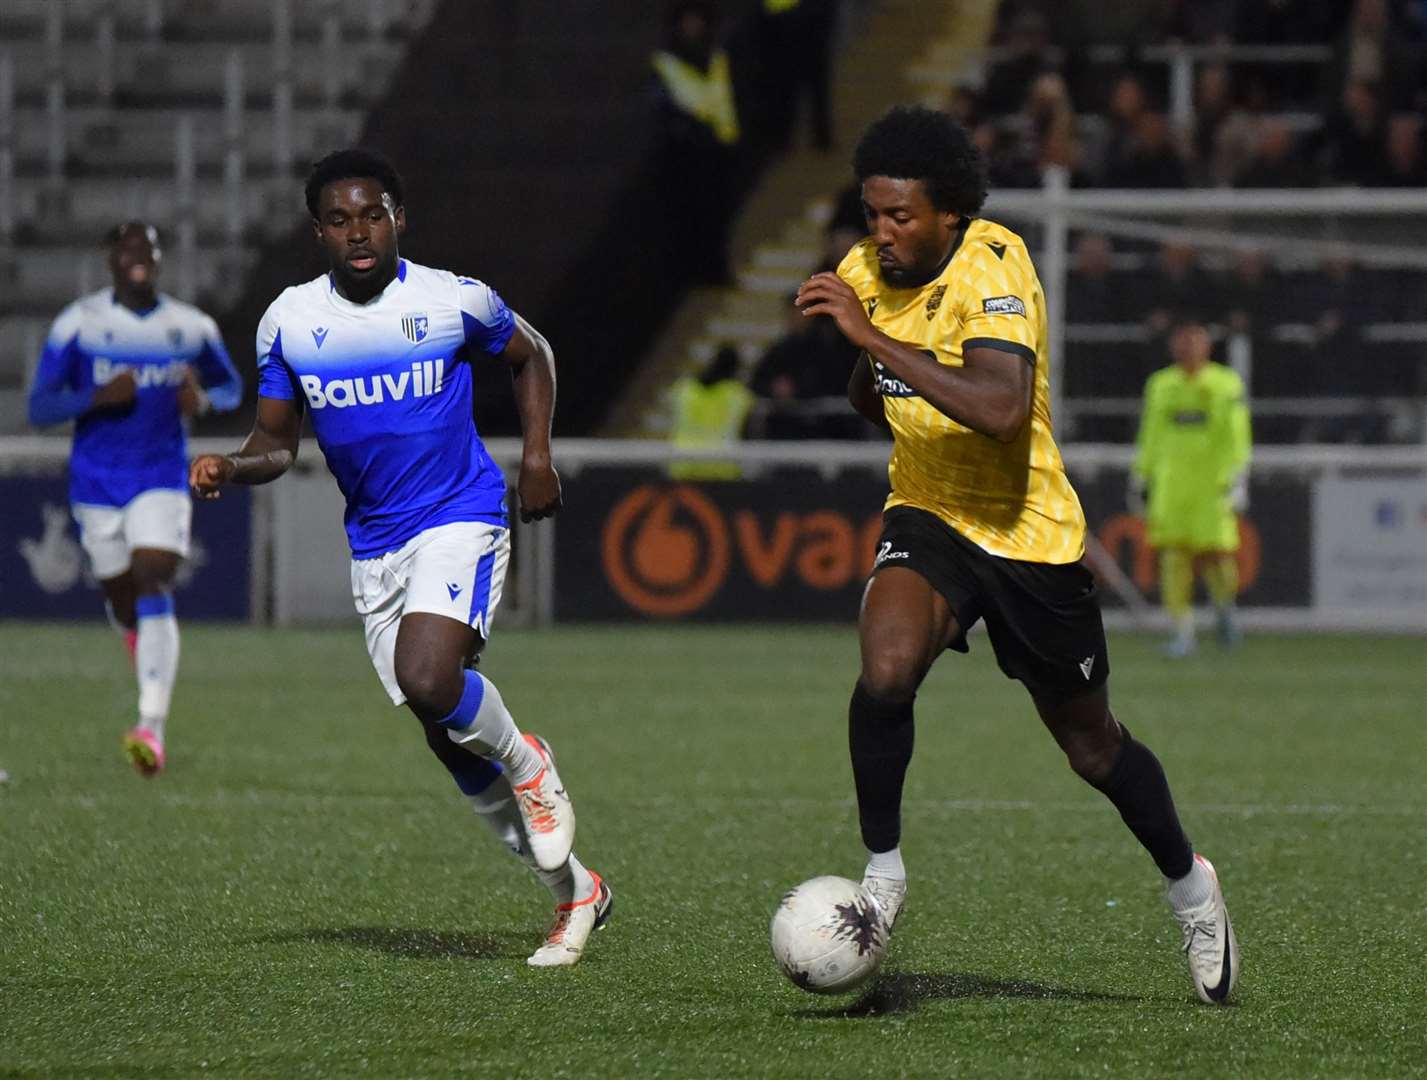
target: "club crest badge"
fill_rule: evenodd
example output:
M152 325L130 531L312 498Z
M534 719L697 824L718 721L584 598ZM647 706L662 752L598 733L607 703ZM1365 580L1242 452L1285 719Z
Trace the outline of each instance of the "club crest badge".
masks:
M404 335L413 343L419 343L427 337L429 321L426 313L407 313L402 316L402 327Z
M948 286L944 284L935 287L929 296L925 305L926 317L929 322L932 319L941 305Z

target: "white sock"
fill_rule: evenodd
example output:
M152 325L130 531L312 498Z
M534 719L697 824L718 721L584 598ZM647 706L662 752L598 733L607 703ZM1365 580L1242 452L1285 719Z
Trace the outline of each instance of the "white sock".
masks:
M180 657L180 643L178 627L170 596L152 597L140 597L135 664L139 691L138 706L140 725L149 729L162 741Z
M1171 907L1178 912L1182 912L1205 903L1212 897L1214 882L1210 874L1196 858L1188 874L1177 880L1166 879L1167 895Z
M878 877L896 880L905 880L906 873L899 847L886 852L877 853L869 850L869 857L864 876Z
M1176 636L1182 642L1191 643L1195 641L1196 634L1195 615L1191 612L1176 618Z
M469 797L473 809L510 851L528 865L537 877L549 890L557 905L570 903L588 897L594 889L594 880L572 852L565 865L554 871L541 871L530 855L526 844L522 821L514 803L514 796L508 780L501 776L481 793Z
M590 897L594 888L593 878L572 851L565 866L555 871L543 871L537 867L533 867L535 874L547 887L558 905L567 904Z
M479 691L479 705L466 727L447 730L451 739L474 753L499 761L505 768L512 784L517 785L526 783L537 775L543 764L541 757L523 738L495 685L478 672L466 672L467 693L458 710Z

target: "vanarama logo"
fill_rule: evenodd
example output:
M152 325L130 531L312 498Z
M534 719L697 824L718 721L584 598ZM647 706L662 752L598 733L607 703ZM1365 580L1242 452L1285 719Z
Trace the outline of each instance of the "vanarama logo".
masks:
M856 523L837 509L784 510L771 514L719 506L700 489L686 485L669 488L644 485L623 496L609 512L602 529L602 559L606 580L626 605L642 614L667 617L688 615L707 607L725 586L779 592L786 589L838 590L859 583L870 569L881 526L880 513Z
M364 377L330 379L324 382L318 375L302 375L300 383L310 405L314 409L380 404L386 401L400 401L407 397L423 397L441 393L444 387L444 359L412 363L411 368L394 375L390 372Z
M705 605L727 577L729 554L728 530L719 509L695 488L684 486L665 491L644 485L625 497L614 509L605 523L602 540L603 562L608 579L623 599L636 609L650 615L676 616L689 613Z

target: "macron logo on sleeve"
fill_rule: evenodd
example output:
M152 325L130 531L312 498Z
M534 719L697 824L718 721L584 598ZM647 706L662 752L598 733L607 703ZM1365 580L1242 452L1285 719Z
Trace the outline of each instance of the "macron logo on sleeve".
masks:
M444 359L412 363L411 368L396 375L389 373L364 377L340 378L324 381L317 375L302 375L299 380L311 409L373 405L438 394L444 389Z

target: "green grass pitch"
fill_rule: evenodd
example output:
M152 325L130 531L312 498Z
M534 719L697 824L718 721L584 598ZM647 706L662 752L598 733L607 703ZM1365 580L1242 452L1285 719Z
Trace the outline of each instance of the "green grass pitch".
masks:
M878 989L858 1000L803 995L777 974L768 952L767 924L782 890L820 872L856 876L862 868L845 746L845 708L857 661L852 627L599 628L497 633L484 664L522 724L551 738L579 812L578 851L616 890L615 916L576 969L535 972L524 966L549 917L544 890L484 831L425 747L414 719L384 703L356 626L307 632L188 626L169 739L170 771L152 782L133 775L118 754L134 691L119 641L99 623L84 627L0 625L0 810L0 1076L926 1077L1401 1076L1427 1070L1427 648L1420 639L1253 636L1239 653L1163 662L1152 639L1119 635L1111 644L1116 712L1163 759L1190 834L1219 867L1245 957L1236 1006L1218 1010L1196 1004L1153 866L1102 798L1071 775L1019 689L996 672L985 639L939 663L918 700L917 753L909 776L905 845L913 890Z

